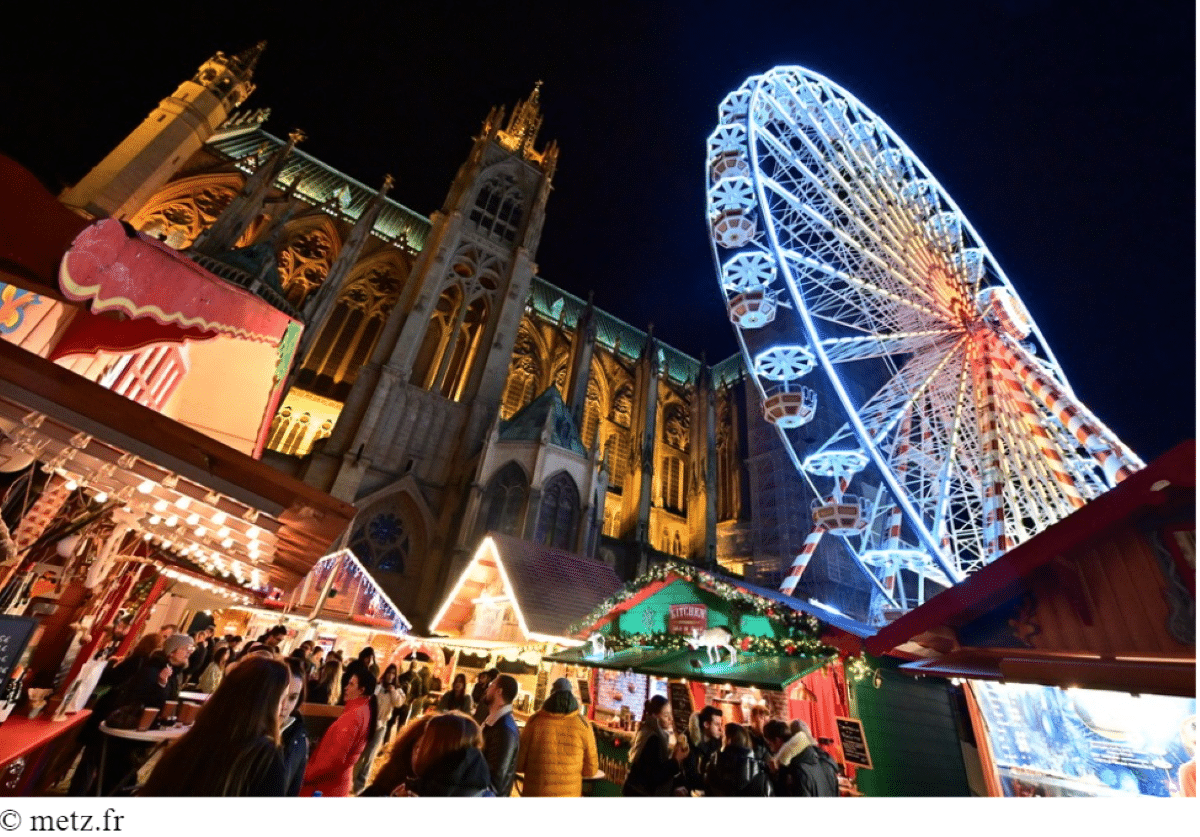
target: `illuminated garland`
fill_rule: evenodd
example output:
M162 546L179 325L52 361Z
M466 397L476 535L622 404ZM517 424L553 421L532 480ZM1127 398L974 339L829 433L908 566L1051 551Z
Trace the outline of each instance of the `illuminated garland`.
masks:
M848 677L857 682L868 678L873 679L876 672L866 661L864 656L858 655L847 659L845 665L845 670Z
M765 656L828 657L837 654L836 649L810 636L787 636L780 638L747 634L733 637L732 643L739 653L752 653ZM606 636L606 646L612 651L621 651L633 648L651 648L669 651L674 650L688 650L687 636L657 632L645 634L625 634Z
M669 562L653 566L645 573L623 587L599 605L589 614L568 627L568 635L577 635L610 614L614 609L639 593L649 584L677 576L718 596L730 605L733 614L754 614L768 619L779 638L746 634L733 636L733 644L739 651L772 656L800 656L823 657L837 654L836 650L817 639L822 626L816 618L744 590L714 574L687 564ZM659 633L613 634L604 636L609 650L618 651L634 647L646 647L667 650L683 650L687 648L685 635Z

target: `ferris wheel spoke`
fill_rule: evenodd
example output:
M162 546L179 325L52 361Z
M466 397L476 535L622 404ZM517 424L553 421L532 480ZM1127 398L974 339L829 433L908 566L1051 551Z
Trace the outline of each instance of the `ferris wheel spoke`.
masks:
M820 341L831 363L840 364L869 359L905 354L913 354L933 346L939 339L958 336L960 332L950 329L937 329L855 337L833 338Z
M889 381L859 408L858 412L865 432L873 444L877 444L907 412L913 404L927 396L932 385L948 368L957 368L952 364L965 342L964 336L949 347L943 347L940 352L930 351L913 356Z
M874 311L888 312L896 308L909 309L921 318L921 323L940 324L946 320L943 314L919 301L883 285L870 282L861 276L841 270L831 264L793 250L785 250L785 266L798 280L798 289L802 289L803 298L809 302L810 309L821 313L823 305L831 297L854 304L863 313ZM798 265L803 269L797 272L791 270L792 265Z
M921 306L929 315L939 319L947 318L950 314L939 297L905 273L900 258L890 251L884 253L893 257L891 261L870 248L865 247L845 231L817 211L800 197L786 190L775 181L768 178L761 181L764 187L790 205L796 223L813 231L829 236L829 249L847 269L847 273L858 277L864 290L872 290L899 301L911 298L906 294L900 294L900 288L924 300L931 307ZM862 281L863 274L868 274L878 280L873 283Z

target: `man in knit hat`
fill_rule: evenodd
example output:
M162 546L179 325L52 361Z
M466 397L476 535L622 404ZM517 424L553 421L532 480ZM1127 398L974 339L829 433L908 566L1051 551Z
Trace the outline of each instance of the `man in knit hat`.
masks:
M192 637L184 633L176 633L167 638L163 646L163 651L166 655L171 666L172 672L166 686L169 700L178 700L189 658L195 647L195 642Z
M544 704L527 722L521 735L516 770L525 774L523 796L551 796L578 797L582 795L582 779L596 775L599 764L594 733L589 722L579 714L580 705L573 693L570 681L560 677L554 683Z

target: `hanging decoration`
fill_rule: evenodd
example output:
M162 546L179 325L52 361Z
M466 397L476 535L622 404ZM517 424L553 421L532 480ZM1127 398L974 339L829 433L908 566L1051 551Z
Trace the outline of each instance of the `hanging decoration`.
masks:
M568 627L568 635L576 636L592 627L652 583L663 582L677 578L693 583L727 602L735 612L766 617L782 633L817 636L821 630L819 621L815 617L795 611L772 600L755 595L709 572L690 565L676 562L666 562L652 567L645 573L623 587L599 605L589 614Z
M848 677L853 681L858 682L869 679L875 683L877 671L868 664L864 656L860 655L847 658L845 665L845 670ZM874 684L878 687L878 683Z

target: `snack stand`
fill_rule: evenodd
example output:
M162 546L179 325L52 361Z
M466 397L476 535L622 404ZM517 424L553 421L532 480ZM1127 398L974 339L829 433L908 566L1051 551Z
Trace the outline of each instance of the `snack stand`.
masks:
M434 640L459 652L451 666L467 675L469 687L478 673L493 666L516 677L521 691L514 703L514 714L520 723L540 707L551 682L559 677L582 673L544 655L579 643L566 628L620 588L620 582L609 567L594 559L501 534L490 533L484 537L430 625ZM580 694L586 704L591 695Z
M770 718L806 720L816 738L838 742L836 717L848 714L844 671L836 649L824 641L819 620L788 605L788 597L684 564L668 563L651 568L573 626L575 636L592 638L585 645L549 655L546 659L579 669L596 699L588 711L595 730L602 768L612 785L621 786L628 768L628 748L648 697L660 693L670 700L676 735L686 734L690 714L708 704L720 707L727 722L748 723L750 710L755 705L767 706ZM698 640L722 640L722 648L707 649ZM827 748L842 763L840 746Z

